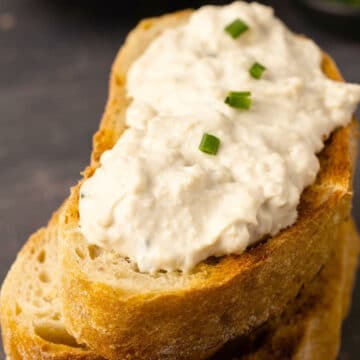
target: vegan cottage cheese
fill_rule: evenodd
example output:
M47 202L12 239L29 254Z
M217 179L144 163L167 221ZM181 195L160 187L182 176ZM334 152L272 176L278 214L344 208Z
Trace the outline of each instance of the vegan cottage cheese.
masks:
M324 146L324 141L334 129L348 124L360 98L360 86L329 80L321 70L322 52L312 41L292 34L273 14L273 9L255 3L236 2L223 7L207 6L194 12L186 24L166 30L156 38L128 71L127 92L132 101L127 110L126 119L127 128L114 147L102 155L100 168L82 186L79 206L81 231L89 243L114 250L137 264L140 271L153 273L161 269L169 271L178 270L188 271L207 257L241 253L250 245L269 235L274 235L297 220L297 205L304 188L313 183L319 170L319 161L316 155Z

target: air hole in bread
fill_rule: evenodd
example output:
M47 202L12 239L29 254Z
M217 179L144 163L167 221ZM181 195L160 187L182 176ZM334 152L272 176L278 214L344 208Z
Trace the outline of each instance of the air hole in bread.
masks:
M46 253L43 249L39 254L37 259L39 263L44 263L46 259Z
M17 303L16 302L15 311L16 316L18 316L22 313L22 309L20 305Z
M204 261L206 265L214 266L220 263L222 259L223 258L219 257L212 256L208 258Z
M48 294L43 297L43 298L45 302L50 303L53 299L53 294Z
M60 321L61 320L61 316L60 313L55 313L52 317L53 320L56 321Z
M88 245L88 250L90 258L93 260L100 256L102 252L102 250L99 246L95 245L90 245L89 247Z
M73 347L82 347L77 344L76 340L66 331L66 329L57 322L42 321L34 324L34 330L36 335L40 337L46 341L51 343L65 345Z
M76 254L78 257L79 258L83 260L84 258L85 260L85 254L78 248L75 249Z
M39 274L39 280L44 283L49 283L51 280L48 274L49 273L47 273L43 271Z

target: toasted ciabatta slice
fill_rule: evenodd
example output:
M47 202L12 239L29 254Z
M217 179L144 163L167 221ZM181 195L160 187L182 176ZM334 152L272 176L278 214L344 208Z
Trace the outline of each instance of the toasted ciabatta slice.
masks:
M341 225L340 235L336 242L335 250L330 260L313 281L306 286L295 300L290 304L282 315L270 320L263 326L250 334L228 344L218 353L214 356L213 360L231 359L236 358L240 360L281 360L285 359L298 360L336 360L340 346L342 321L347 314L349 308L354 280L356 272L360 247L359 237L352 222L348 221Z
M5 281L2 288L0 302L2 334L5 351L11 360L39 360L43 359L62 360L102 360L100 356L95 355L84 346L79 345L73 337L67 332L62 317L60 300L58 292L59 278L57 251L58 214L56 213L46 228L42 228L32 235L27 243L20 252Z
M118 254L90 246L79 230L79 213L78 208L80 183L73 189L62 218L60 228L61 239L62 297L64 316L68 329L79 340L109 359L176 359L205 358L213 353L229 340L246 333L264 323L269 317L282 312L290 300L296 296L303 285L308 283L328 260L336 239L338 224L349 215L351 200L352 159L351 149L356 131L353 125L335 132L320 155L321 167L316 183L304 192L299 209L299 218L295 225L283 231L275 237L257 246L240 256L229 256L201 263L190 274L172 273L159 273L154 276L137 272L135 267ZM124 86L128 69L155 37L165 29L181 24L188 19L190 12L187 11L143 21L130 35L117 57L112 70L108 103L99 130L95 136L91 164L84 174L85 179L93 174L99 163L99 158L104 151L113 147L124 129L124 118L127 102ZM330 78L341 80L339 73L330 58L324 55L323 70Z
M261 328L227 345L216 355L213 359L270 360L282 359L305 360L334 360L339 349L341 323L349 305L360 243L354 227L350 221L341 225L334 253L325 267L307 287L303 289L295 301L289 305L284 314L271 320ZM40 360L44 359L62 360L90 360L103 359L76 344L74 339L68 334L61 320L62 316L57 292L58 282L56 270L57 226L58 215L55 213L47 228L41 229L32 236L19 255L8 275L2 291L1 300L1 319L5 347L9 360ZM47 316L39 318L39 304L43 304L45 291L51 292L51 301L46 303ZM41 272L51 275L51 283L43 283L40 279Z

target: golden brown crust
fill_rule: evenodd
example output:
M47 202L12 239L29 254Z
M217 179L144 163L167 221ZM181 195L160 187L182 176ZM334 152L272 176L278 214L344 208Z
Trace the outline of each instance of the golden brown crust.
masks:
M351 194L352 164L350 144L355 132L354 125L335 132L320 155L321 170L316 183L304 192L299 210L299 218L295 225L282 231L279 235L239 256L226 256L216 264L209 265L204 263L199 266L190 284L180 289L154 292L145 290L139 294L124 296L124 289L112 286L104 282L95 282L83 271L80 263L74 255L74 248L83 246L85 241L78 236L78 196L80 184L72 190L60 228L62 236L63 300L64 313L68 328L78 339L109 359L168 359L202 359L213 353L226 342L259 326L272 316L281 313L291 299L295 298L303 285L308 283L328 260L334 246L339 223L350 214ZM94 138L94 148L91 165L84 173L84 178L91 176L98 164L99 157L104 150L112 147L122 132L126 102L124 84L128 67L159 32L186 19L189 13L184 12L144 21L131 33L126 43L117 56L111 75L109 100L99 130ZM323 71L331 78L341 81L341 77L330 57L324 56Z
M271 320L261 328L223 348L213 360L238 358L240 360L281 360L285 358L291 359L311 360L334 359L339 347L341 322L346 313L350 299L360 244L353 223L342 224L334 256L313 282L303 289L300 295L287 309L280 317ZM21 279L17 278L11 270L7 278L7 283L4 287L1 304L3 309L1 319L3 330L3 336L6 352L10 355L12 360L39 360L43 359L64 360L101 360L101 358L87 351L73 347L51 344L36 336L32 336L31 331L19 321L14 321L16 317L12 310L12 292L9 288L16 287L21 284ZM41 229L32 236L22 250L17 261L13 267L18 267L22 258L27 258L32 249L44 246L44 241L48 241L47 233L55 234L50 228L57 226L57 215L55 214L49 224L47 229Z
M296 299L290 303L284 313L280 316L272 319L263 326L250 334L226 345L219 353L214 356L213 360L236 358L240 360L282 360L286 359L297 360L334 360L337 356L340 345L342 321L346 315L354 282L360 247L359 237L352 222L349 221L341 225L340 236L337 240L335 251L330 260L313 281L304 288Z
M33 322L35 317L33 313L26 316L21 315L17 303L17 289L20 287L26 288L28 284L24 278L24 264L28 262L33 256L34 252L44 247L45 243L49 242L50 238L55 235L58 224L58 213L55 213L52 218L47 228L42 228L32 235L28 241L19 253L17 259L9 272L1 290L0 313L3 340L5 352L10 356L12 360L75 360L102 360L103 358L94 354L85 348L75 344L72 346L64 344L53 343L37 335L34 329ZM56 247L52 250L56 252Z

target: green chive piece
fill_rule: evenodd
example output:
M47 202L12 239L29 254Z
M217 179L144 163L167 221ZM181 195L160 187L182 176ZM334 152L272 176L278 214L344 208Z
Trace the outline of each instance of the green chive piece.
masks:
M249 29L249 26L243 21L239 19L236 19L228 25L226 26L224 30L234 39L238 38L238 37Z
M82 199L86 196L85 195L82 191L80 194L80 198Z
M230 91L225 99L225 103L234 108L241 109L250 109L252 103L251 96L251 92L248 91L244 92Z
M215 136L210 134L204 133L201 140L199 147L199 150L205 153L212 155L216 155L218 151L220 144L220 139Z
M266 67L259 63L255 62L251 67L249 70L250 75L254 78L256 79L260 79L261 78L263 73L266 69Z

